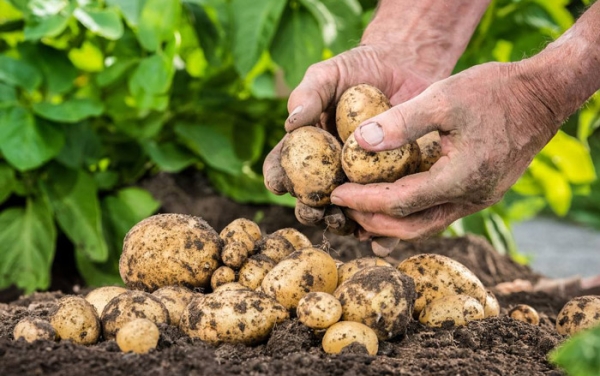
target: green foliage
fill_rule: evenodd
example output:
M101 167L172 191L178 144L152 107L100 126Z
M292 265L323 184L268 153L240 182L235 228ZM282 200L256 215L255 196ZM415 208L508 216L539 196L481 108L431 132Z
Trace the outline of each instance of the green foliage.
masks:
M570 376L587 376L600 374L600 326L583 331L570 338L560 346L549 354L549 360L553 363L558 366Z

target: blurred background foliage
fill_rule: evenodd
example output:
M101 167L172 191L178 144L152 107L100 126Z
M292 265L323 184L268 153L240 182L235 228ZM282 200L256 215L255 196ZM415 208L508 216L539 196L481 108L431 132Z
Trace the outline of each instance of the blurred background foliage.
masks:
M277 197L265 191L260 174L263 158L283 135L283 123L287 115L285 95L299 82L309 65L356 46L377 2L370 0L99 0L0 0L0 288L15 285L28 292L49 287L49 274L58 238L64 235L74 247L78 270L90 285L119 283L118 262L123 236L133 224L157 211L160 205L147 191L135 186L141 178L163 171L176 173L189 169L201 169L219 192L239 202L294 205L290 196ZM570 118L561 131L536 158L526 173L499 204L455 223L446 233L455 236L470 232L486 235L498 250L519 259L511 231L511 223L531 218L543 212L600 227L600 191L594 167L600 164L600 96L595 96L585 108ZM568 28L589 2L561 0L493 0L456 70L489 61L512 61L533 55Z

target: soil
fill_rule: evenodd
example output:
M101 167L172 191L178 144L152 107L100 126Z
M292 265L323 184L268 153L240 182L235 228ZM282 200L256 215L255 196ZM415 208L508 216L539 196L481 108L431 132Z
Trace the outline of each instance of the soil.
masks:
M183 335L175 326L161 325L161 335L157 349L144 355L122 353L114 341L103 341L91 346L81 346L68 341L39 341L29 344L22 340L14 341L12 335L15 324L24 317L46 317L64 292L54 291L33 294L0 304L0 375L128 375L312 375L545 375L563 375L547 359L547 354L564 339L554 331L554 324L557 313L572 296L563 296L523 292L497 296L502 307L501 317L471 322L468 326L430 329L413 320L406 334L390 341L381 342L377 356L369 356L362 346L351 346L338 355L326 355L320 347L321 333L314 332L293 319L276 326L269 339L260 345L250 346L224 344L214 347ZM163 203L161 211L200 215L219 231L235 218L262 219L259 226L267 233L286 227L298 227L316 244L323 244L334 256L343 260L370 255L368 244L359 242L350 237L339 237L324 233L323 229L301 226L294 218L293 209L263 205L239 205L212 192L201 175L176 176L163 174L142 183ZM418 253L430 252L447 255L466 265L489 287L518 278L536 281L542 276L498 253L482 238L471 236L462 238L436 238L413 244L400 244L388 260L394 262ZM535 326L508 318L505 313L515 304L529 304L541 314L541 324Z

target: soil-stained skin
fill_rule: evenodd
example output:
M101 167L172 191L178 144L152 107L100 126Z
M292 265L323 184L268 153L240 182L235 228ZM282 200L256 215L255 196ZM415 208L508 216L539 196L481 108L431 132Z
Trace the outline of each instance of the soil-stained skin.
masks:
M521 304L516 306L509 310L508 316L514 319L521 321L526 322L533 325L538 325L540 320L539 315L536 310L532 307L527 305Z
M556 328L559 333L565 335L572 335L584 329L600 324L600 296L594 295L587 295L574 298L565 304L557 316Z

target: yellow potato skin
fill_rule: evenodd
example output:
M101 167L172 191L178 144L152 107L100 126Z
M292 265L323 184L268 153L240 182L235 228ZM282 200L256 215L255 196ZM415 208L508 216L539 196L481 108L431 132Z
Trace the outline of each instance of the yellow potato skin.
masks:
M323 292L311 292L303 297L299 302L296 311L299 321L305 325L313 329L326 329L340 320L342 313L342 307L340 302L333 295Z
M158 328L155 323L147 319L139 318L128 322L120 329L116 336L116 342L122 352L133 352L139 354L144 354L156 348L160 335Z
M98 316L101 316L103 310L106 305L110 300L116 296L128 291L126 288L118 286L104 286L95 289L89 292L85 297L86 300L93 305L97 312Z
M432 301L420 312L419 319L420 322L430 327L455 326L464 326L469 322L475 320L480 320L484 318L484 309L482 305L478 300L466 295L450 295Z
M511 309L508 313L508 316L516 320L528 323L534 325L539 325L540 320L539 315L536 310L532 307L528 305L523 304L519 304Z
M312 247L312 244L308 237L298 230L294 228L284 228L273 232L273 235L278 235L283 237L290 242L293 246L296 251L303 248Z
M354 343L358 343L364 345L370 355L375 355L377 354L379 342L377 336L373 330L367 326L358 322L346 321L341 321L328 328L322 340L322 346L324 351L329 354L338 354L346 347Z
M221 266L214 272L211 278L211 287L213 291L220 286L228 283L235 282L236 278L236 275L234 270L227 266Z
M194 292L182 286L165 286L153 292L152 295L158 298L164 305L167 309L169 314L169 320L171 324L176 326L179 324L181 315L186 306L191 301L195 294Z
M238 218L227 225L219 234L219 235L226 245L232 242L241 242L246 246L248 253L252 254L252 251L256 242L260 240L262 236L260 228L256 223L251 220L244 218Z
M490 291L486 289L486 300L484 306L484 314L485 318L490 317L495 317L499 316L500 312L500 306L498 301L494 294Z
M56 310L50 314L50 322L56 333L60 339L70 340L78 344L86 345L90 345L97 342L101 332L101 325L95 308L88 302L84 298L76 296L67 296L60 299Z
M13 337L15 341L21 338L30 343L39 340L47 340L54 341L57 337L56 331L49 322L38 318L32 318L28 317L20 320L15 327L13 331Z
M422 172L428 171L431 167L441 156L442 151L441 144L441 140L438 131L433 131L423 136L416 140L418 146L420 151L420 162L417 171Z
M338 286L350 278L359 271L368 267L373 266L392 266L388 262L380 258L376 257L364 257L362 258L354 259L342 264L338 266Z
M267 274L273 269L276 264L273 260L266 256L261 254L257 254L249 258L240 269L238 275L238 282L242 285L253 290L259 287Z
M366 84L360 84L346 90L339 99L336 109L336 126L339 138L345 143L348 138L362 122L379 114L386 111L391 108L391 104L386 96L380 90L373 86Z
M556 323L556 329L559 334L564 335L572 335L580 331L594 326L600 324L600 296L596 295L587 295L574 298L565 304L557 316Z

